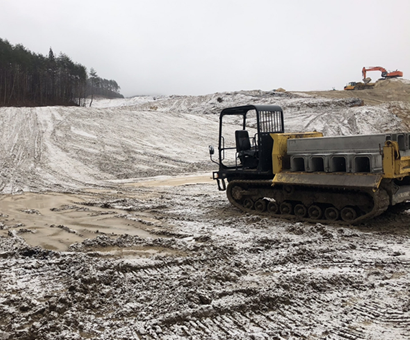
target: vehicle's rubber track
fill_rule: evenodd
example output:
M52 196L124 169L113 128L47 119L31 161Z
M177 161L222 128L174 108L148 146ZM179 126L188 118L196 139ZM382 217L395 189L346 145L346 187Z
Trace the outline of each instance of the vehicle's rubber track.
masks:
M246 197L251 197L254 202L260 199L265 199L265 194L267 189L273 193L276 189L271 180L232 180L227 187L227 195L229 202L241 210L248 213L258 214L282 218L289 220L296 220L316 223L325 221L328 222L347 225L350 224L357 224L373 218L381 214L389 208L389 197L386 191L381 188L374 192L365 192L373 198L373 209L367 213L357 216L356 218L349 221L344 221L341 219L329 221L325 219L325 217L318 219L311 218L307 216L305 217L296 216L293 214L281 214L280 212L273 214L266 211L258 211L253 208L248 209L243 203ZM235 199L232 190L235 186L244 189L240 199ZM359 188L349 191L352 193L357 193L364 192ZM338 192L338 188L322 188L325 190L334 190ZM255 198L255 191L260 193L259 197ZM343 193L349 193L345 188ZM247 192L251 192L252 194L247 195ZM351 206L354 206L354 202L352 202Z

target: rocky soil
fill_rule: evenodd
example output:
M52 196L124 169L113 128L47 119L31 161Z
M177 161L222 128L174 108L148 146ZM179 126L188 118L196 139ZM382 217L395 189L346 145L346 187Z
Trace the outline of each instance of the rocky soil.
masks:
M195 97L134 98L130 103L100 101L98 108L1 108L0 149L2 192L0 199L0 339L345 339L410 339L410 205L400 206L365 224L354 226L304 223L244 214L232 207L210 178L210 171L215 168L208 159L207 146L217 142L217 113L221 107L251 103L276 103L284 107L287 131L324 130L327 135L383 132L405 130L405 121L392 111L389 103L363 107L360 98L325 99L306 94L250 91ZM394 103L407 115L405 100Z

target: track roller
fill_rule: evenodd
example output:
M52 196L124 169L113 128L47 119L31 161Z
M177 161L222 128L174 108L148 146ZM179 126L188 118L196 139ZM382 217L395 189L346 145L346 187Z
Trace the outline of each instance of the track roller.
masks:
M264 212L266 210L267 206L266 200L262 199L260 199L256 201L254 205L256 211L259 212Z
M280 206L280 210L281 214L288 215L292 214L292 208L293 208L291 203L289 202L282 202Z
M307 213L307 208L302 204L296 204L294 208L294 212L295 216L300 217L305 217Z
M268 203L267 210L268 212L272 214L277 214L279 211L279 206L276 201L271 201Z
M245 209L252 210L254 207L254 203L252 199L250 198L245 198L243 201L243 206Z
M325 209L325 217L327 220L334 221L338 220L339 216L339 212L337 208L333 207L329 207Z
M322 209L317 205L311 205L308 209L308 214L310 218L315 219L320 219L322 216Z
M340 214L343 221L348 222L350 222L356 219L357 215L357 214L356 210L352 207L345 207L341 210L341 214Z

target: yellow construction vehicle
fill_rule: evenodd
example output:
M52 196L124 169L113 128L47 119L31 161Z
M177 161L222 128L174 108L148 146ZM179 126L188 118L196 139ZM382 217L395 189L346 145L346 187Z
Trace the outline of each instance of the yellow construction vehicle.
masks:
M357 223L375 217L394 205L410 200L410 133L389 133L369 135L329 137L323 137L321 132L285 133L282 107L271 105L248 105L223 109L220 115L218 161L213 160L214 148L210 146L210 157L219 167L218 171L213 172L213 177L217 182L219 190L226 190L229 201L238 208L246 212L317 222L326 220L341 223Z
M364 82L349 82L344 88L344 90L358 90L373 89L375 84L376 83ZM370 80L370 78L367 78L367 80Z

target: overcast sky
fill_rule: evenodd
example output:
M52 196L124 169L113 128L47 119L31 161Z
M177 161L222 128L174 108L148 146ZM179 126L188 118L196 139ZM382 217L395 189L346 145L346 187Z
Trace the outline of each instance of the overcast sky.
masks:
M144 94L185 94L192 95L251 89L270 90L281 87L287 90L319 90L342 89L347 82L360 80L362 66L382 66L389 70L402 70L406 79L410 79L410 0L251 0L23 0L0 0L0 37L14 45L20 43L33 52L47 55L51 46L56 56L62 51L75 62L96 70L99 77L116 80L125 96ZM380 77L380 72L371 72L367 74L375 81Z

